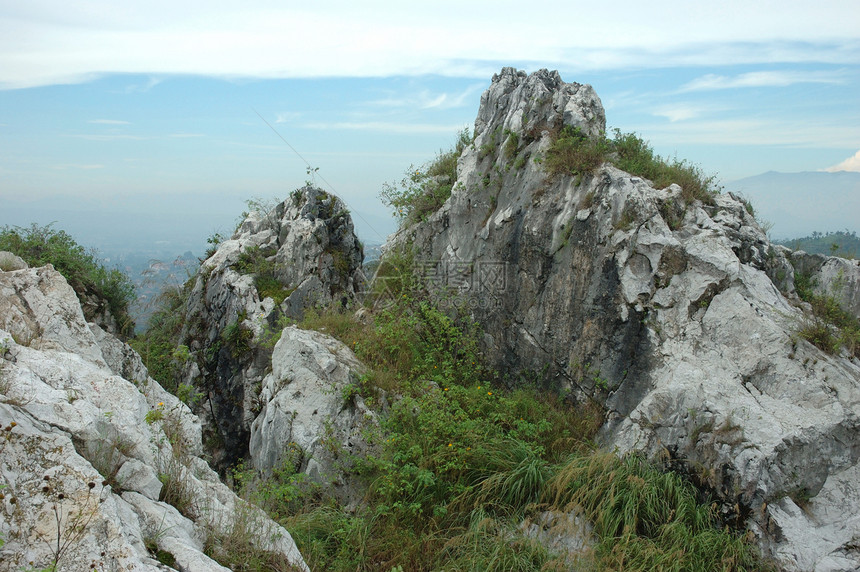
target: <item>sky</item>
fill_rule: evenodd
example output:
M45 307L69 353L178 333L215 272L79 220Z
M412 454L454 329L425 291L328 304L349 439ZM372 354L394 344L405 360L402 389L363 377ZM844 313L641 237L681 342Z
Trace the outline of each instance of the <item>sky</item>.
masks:
M440 0L434 2L254 1L114 1L0 0L0 225L54 224L102 249L158 244L168 250L202 252L208 235L231 233L248 199L282 198L309 180L339 195L350 206L361 238L380 243L397 226L377 196L382 186L452 145L459 130L473 126L481 94L501 67L558 69L564 81L593 84L605 107L608 127L640 133L662 155L688 159L727 182L769 172L860 170L860 4L856 0L691 2L687 1L533 2Z

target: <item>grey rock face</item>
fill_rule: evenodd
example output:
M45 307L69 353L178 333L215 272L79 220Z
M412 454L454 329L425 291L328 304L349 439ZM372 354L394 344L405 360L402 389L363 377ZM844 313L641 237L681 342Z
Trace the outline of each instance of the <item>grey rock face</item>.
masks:
M809 254L803 251L790 252L790 260L797 274L806 274L812 282L816 293L820 295L832 296L844 310L860 318L860 261L818 254Z
M357 503L364 487L354 486L350 478L351 455L364 455L370 448L364 437L364 429L378 426L376 414L366 406L360 392L360 375L365 371L350 349L340 342L321 333L290 327L284 330L272 356L272 372L264 378L261 396L262 410L251 427L250 453L253 466L265 474L288 463L293 465L289 469L306 474L314 482L325 487L346 505Z
M595 135L605 128L601 102L589 86L561 83L557 74L543 71L528 76L505 68L482 97L474 143L459 158L457 183L448 201L424 223L400 231L393 244L414 244L420 277L442 306L465 308L484 328L485 349L491 362L515 381L516 373L538 377L546 385L604 401L609 415L602 434L607 447L674 456L721 498L727 514L755 530L763 548L791 570L850 570L860 565L855 548L860 521L843 510L860 502L860 487L846 476L856 472L860 455L860 363L825 354L795 334L804 317L793 291L793 270L783 250L774 247L741 202L728 194L686 204L677 184L658 190L648 181L605 164L592 175L548 177L541 164L554 131L564 124Z
M191 293L183 338L193 357L187 370L187 383L201 389L205 396L198 411L203 417L208 436L221 444L212 448L218 465L227 465L246 455L251 423L260 409L261 384L270 366L271 341L281 328L278 323L280 317L301 318L306 308L334 304L348 306L363 286L361 245L354 233L351 217L341 200L319 189L306 187L294 191L288 199L266 212L251 212L232 238L222 243L211 257L204 261ZM264 286L285 299L278 304L273 298L260 294Z
M301 569L307 569L288 532L236 497L202 459L201 427L199 419L180 401L147 376L138 356L121 342L95 325L87 325L77 295L60 274L48 266L12 272L0 272L0 481L4 486L0 509L0 571L16 571L33 566L41 569L59 560L61 570L114 569L141 571L170 569L153 559L146 546L147 541L174 555L179 570L225 570L203 553L203 539L218 529L226 529L246 510L259 522L262 540L273 538L267 548L283 555ZM182 514L163 500L167 483L172 483L174 502L185 507ZM133 372L132 380L121 376L121 372Z

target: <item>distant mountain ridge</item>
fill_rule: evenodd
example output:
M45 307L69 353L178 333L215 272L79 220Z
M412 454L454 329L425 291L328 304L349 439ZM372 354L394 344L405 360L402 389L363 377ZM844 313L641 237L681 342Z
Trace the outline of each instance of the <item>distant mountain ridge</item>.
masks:
M857 231L860 211L860 173L847 171L831 172L808 172L786 173L771 171L765 173L729 182L725 186L725 190L743 195L751 200L756 211L756 217L774 223L770 233L774 239L789 239L810 235L814 232L843 231Z

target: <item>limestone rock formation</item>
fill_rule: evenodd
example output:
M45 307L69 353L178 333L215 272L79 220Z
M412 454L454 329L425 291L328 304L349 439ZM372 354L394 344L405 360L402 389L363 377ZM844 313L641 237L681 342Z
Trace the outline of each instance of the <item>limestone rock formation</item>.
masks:
M288 532L267 518L262 512L238 499L199 456L202 450L200 421L184 404L149 377L138 356L129 347L85 318L79 300L65 279L50 266L0 273L0 494L0 571L15 571L58 564L60 570L110 569L208 571L227 570L204 553L204 544L239 523L253 523L252 537L266 550L298 570L308 570Z
M378 429L376 414L368 408L361 395L361 375L365 368L344 344L319 332L302 330L293 326L284 330L272 354L272 370L263 381L261 396L262 410L251 426L250 455L253 466L265 475L289 462L291 470L304 473L347 506L357 503L364 489L352 482L350 470L354 456L364 456L370 449L364 431Z
M604 402L609 414L602 436L607 447L673 457L720 497L726 518L753 529L763 548L788 570L855 570L860 564L857 542L860 532L860 362L848 355L827 355L796 334L805 314L793 290L793 268L784 251L773 246L742 202L730 195L690 198L677 184L658 189L649 181L606 164L582 176L549 176L542 165L555 133L567 125L592 135L605 131L604 112L591 86L563 83L557 73L544 70L528 75L506 67L481 98L474 143L459 157L457 182L448 201L426 221L401 230L390 247L413 245L420 277L442 305L463 307L483 326L485 349L490 361L515 384L515 374L542 375L547 385Z
M288 199L268 210L251 212L230 239L223 242L203 264L193 287L187 309L182 343L188 347L192 356L186 374L186 382L200 389L205 396L197 412L202 415L208 439L219 444L211 448L218 466L225 466L246 455L251 424L261 408L260 393L263 380L270 366L271 345L282 327L280 317L301 318L305 309L316 306L349 305L363 286L362 247L354 233L351 217L340 199L317 188L305 187L293 192Z
M848 260L833 256L827 256L819 254L809 254L803 251L787 252L796 273L806 275L812 283L815 292L819 295L832 296L844 310L860 318L860 260Z

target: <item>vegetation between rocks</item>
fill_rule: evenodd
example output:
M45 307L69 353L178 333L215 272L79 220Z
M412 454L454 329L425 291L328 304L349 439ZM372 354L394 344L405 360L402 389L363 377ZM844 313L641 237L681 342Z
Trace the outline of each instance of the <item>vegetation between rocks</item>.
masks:
M324 494L325 487L311 486L292 464L277 472L274 484L242 469L233 478L290 531L312 570L564 570L572 568L629 570L754 570L763 566L749 538L721 527L715 512L690 483L663 467L653 466L637 456L618 457L598 450L591 439L603 420L601 408L595 404L574 405L534 387L511 389L496 384L496 375L484 366L478 346L479 329L466 319L453 319L434 308L413 289L408 256L383 262L387 283L370 323L336 311L310 311L300 326L325 332L345 342L371 370L353 389L371 405L389 401L380 430L364 437L376 445L378 453L349 460L354 472L368 486L364 504L352 512ZM524 533L525 523L547 513L576 514L593 523L584 552L573 554L555 552Z
M835 297L826 293L817 292L817 283L812 276L800 273L795 273L795 290L800 298L811 305L812 311L812 317L805 320L799 327L796 333L820 349L832 355L838 355L843 349L851 356L860 357L860 320L842 308Z
M713 196L721 189L716 183L716 175L706 176L699 167L685 160L660 158L645 140L633 133L623 133L616 128L611 139L604 135L589 137L579 129L566 126L558 132L546 153L545 167L551 175L565 174L580 177L594 172L606 160L625 172L651 180L656 188L664 188L674 183L682 188L681 197L686 205L698 199L705 204L713 204Z
M441 151L434 161L420 167L410 166L400 183L385 183L380 194L381 201L391 208L394 215L409 224L423 220L441 207L450 195L457 178L457 161L467 145L471 144L472 138L466 129L458 134L454 147L447 151Z

